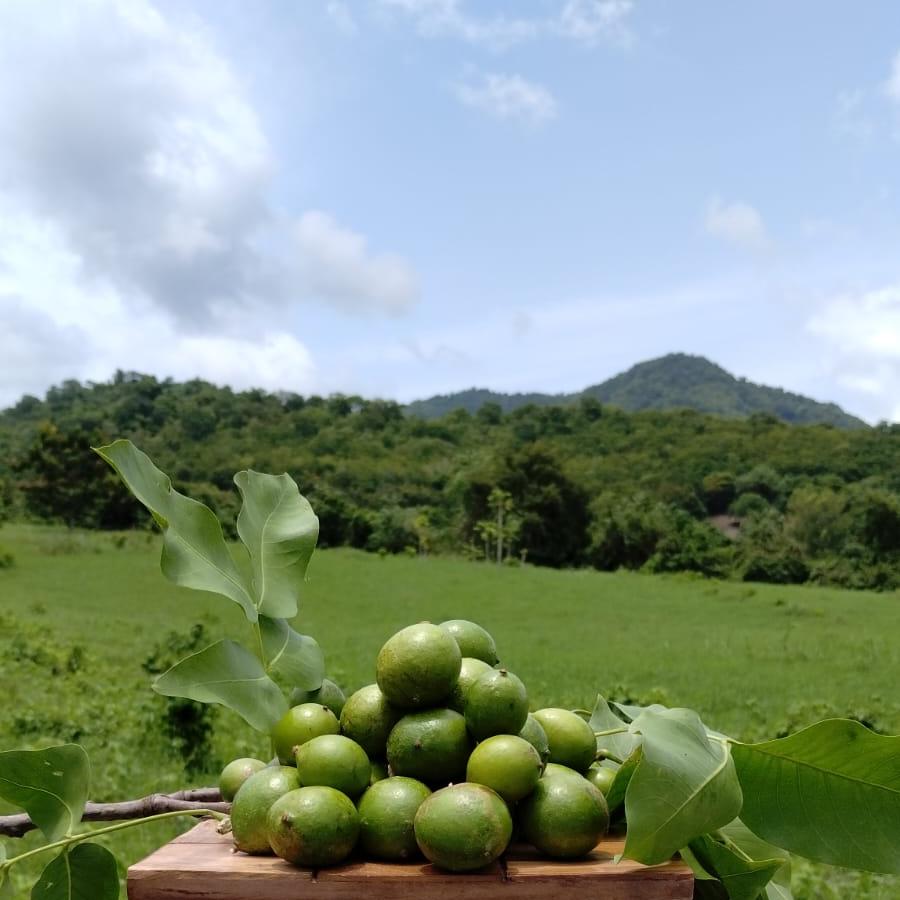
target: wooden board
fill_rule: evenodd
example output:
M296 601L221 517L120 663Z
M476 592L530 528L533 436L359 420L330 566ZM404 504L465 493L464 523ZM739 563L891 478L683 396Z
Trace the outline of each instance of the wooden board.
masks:
M690 869L677 859L651 868L626 860L614 865L612 858L623 849L622 839L605 838L587 858L576 862L552 862L527 846L512 846L498 863L476 873L449 874L421 861L397 865L355 860L339 867L317 870L299 869L273 857L253 857L234 851L230 837L216 834L216 822L204 821L127 870L128 900L361 900L534 900L559 897L565 900L691 900L694 882Z

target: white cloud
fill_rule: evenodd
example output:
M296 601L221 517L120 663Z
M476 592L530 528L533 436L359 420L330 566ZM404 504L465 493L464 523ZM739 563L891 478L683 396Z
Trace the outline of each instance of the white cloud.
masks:
M358 27L355 19L350 9L344 1L340 0L328 0L326 7L326 12L338 29L345 34L350 35L355 35L358 31Z
M477 80L459 83L454 86L454 91L459 101L468 106L482 111L501 119L516 119L532 125L539 125L554 118L557 113L557 104L551 92L542 85L528 81L520 76L497 73L484 73Z
M860 90L845 90L839 92L836 98L832 121L833 128L840 135L852 138L862 143L868 142L873 136L875 132L875 125L873 119L866 113L866 93Z
M591 46L605 40L628 46L633 42L633 35L627 24L627 20L632 11L634 3L629 0L567 0L559 16L558 28L561 34Z
M711 235L743 248L756 251L766 250L771 244L761 214L752 206L741 202L725 203L718 197L713 197L707 206L704 223L706 231Z
M403 259L391 254L373 255L369 253L365 236L341 227L328 213L309 211L302 216L295 229L296 243L300 251L299 266L302 281L311 293L338 306L352 311L369 309L393 314L402 312L415 303L418 297L418 283L414 272Z

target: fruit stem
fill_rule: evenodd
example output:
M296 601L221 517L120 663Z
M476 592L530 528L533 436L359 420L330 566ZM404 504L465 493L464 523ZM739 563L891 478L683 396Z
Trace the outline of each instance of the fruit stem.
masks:
M623 760L607 749L599 749L594 759L599 760L607 759L621 765L623 764Z
M625 733L629 731L629 726L622 726L622 727L610 729L599 731L594 732L594 737L601 737L618 734Z
M185 816L198 817L211 817L221 821L229 817L225 814L205 809L197 810L183 810L171 811L143 818L120 822L106 827L69 836L13 857L0 864L0 872L7 870L15 864L38 854L51 850L64 848L121 830L151 822Z

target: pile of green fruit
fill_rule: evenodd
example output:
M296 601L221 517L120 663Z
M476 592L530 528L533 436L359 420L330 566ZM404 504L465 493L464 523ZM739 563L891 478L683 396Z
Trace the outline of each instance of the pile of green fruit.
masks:
M519 677L499 665L494 639L482 627L463 619L436 624L422 623L405 628L386 641L376 660L376 681L346 698L339 687L328 680L313 694L294 692L294 705L274 728L272 739L277 758L270 763L249 759L234 760L223 772L219 783L224 799L233 800L231 827L237 849L253 854L273 852L297 866L322 867L341 863L356 847L368 858L398 862L423 855L431 862L449 871L469 871L489 865L503 853L515 834L552 858L573 859L589 853L608 829L610 815L605 796L614 778L614 763L597 761L597 741L591 726L574 711L550 708L530 713L526 689Z

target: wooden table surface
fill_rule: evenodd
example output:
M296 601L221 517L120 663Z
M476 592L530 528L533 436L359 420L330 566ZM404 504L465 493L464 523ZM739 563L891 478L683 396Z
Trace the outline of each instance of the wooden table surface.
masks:
M498 863L474 873L450 874L421 861L397 864L352 860L338 867L315 870L296 868L275 857L250 856L234 851L230 836L218 835L214 821L204 821L130 868L127 879L128 900L338 900L489 900L534 900L557 897L572 900L691 900L694 882L690 869L677 859L651 868L626 860L614 865L613 856L622 850L623 839L605 838L589 856L577 862L551 861L526 845L513 845Z

